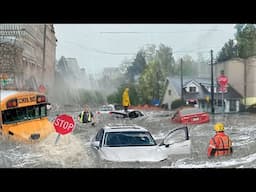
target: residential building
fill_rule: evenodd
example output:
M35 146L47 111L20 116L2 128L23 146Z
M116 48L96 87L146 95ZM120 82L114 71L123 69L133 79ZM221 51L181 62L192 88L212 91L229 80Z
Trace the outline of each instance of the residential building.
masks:
M211 108L210 102L211 98L211 83L210 79L206 78L193 78L183 77L183 87L181 90L181 81L179 77L172 77L166 79L167 87L162 103L167 105L170 110L172 102L178 99L181 99L181 91L183 91L183 98L186 104L190 104L196 107L198 107L210 112ZM214 84L214 94L215 112L236 112L240 111L240 101L242 97L230 84L227 88L227 92L223 93L223 103L222 100L222 94L217 87L216 81Z
M215 77L219 76L221 70L224 70L225 75L228 77L228 83L240 93L244 99L243 100L243 105L244 103L246 107L252 106L250 105L256 104L256 58L255 56L247 59L235 58L221 63L217 63L214 67L215 73L214 71Z

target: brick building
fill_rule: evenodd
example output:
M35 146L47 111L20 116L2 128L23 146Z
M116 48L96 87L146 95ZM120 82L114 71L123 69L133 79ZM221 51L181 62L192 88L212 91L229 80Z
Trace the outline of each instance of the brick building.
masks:
M52 88L55 77L55 66L56 44L57 40L56 38L53 24L0 24L0 74L1 86L4 88L29 89L38 90L39 85L41 84L45 86L49 89Z

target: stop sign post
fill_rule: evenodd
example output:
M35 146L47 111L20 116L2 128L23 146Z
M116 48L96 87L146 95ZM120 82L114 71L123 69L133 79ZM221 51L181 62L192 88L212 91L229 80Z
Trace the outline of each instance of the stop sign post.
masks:
M228 82L228 78L223 74L222 74L218 77L217 81L218 79L218 83L220 86L220 90L222 93L222 113L224 113L224 97L223 93L227 91L227 88L226 87Z
M57 133L59 133L56 139L55 145L56 144L60 136L60 134L63 135L67 134L71 132L72 132L75 127L75 123L73 118L71 118L73 117L66 114L62 114L62 115L57 116L54 122L54 127Z

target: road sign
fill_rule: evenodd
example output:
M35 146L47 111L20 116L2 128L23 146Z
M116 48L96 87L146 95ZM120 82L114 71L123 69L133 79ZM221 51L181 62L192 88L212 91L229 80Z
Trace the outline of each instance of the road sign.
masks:
M54 124L55 129L57 133L64 135L69 133L72 132L75 127L75 123L72 117L68 115L64 114L60 115L55 119Z
M224 75L220 75L218 78L218 82L221 87L225 87L226 86L228 82L228 78Z
M44 93L46 92L46 90L45 86L41 85L39 87L39 92Z
M225 92L227 91L226 88L228 82L228 78L224 75L220 75L217 80L219 85L220 85L220 91Z

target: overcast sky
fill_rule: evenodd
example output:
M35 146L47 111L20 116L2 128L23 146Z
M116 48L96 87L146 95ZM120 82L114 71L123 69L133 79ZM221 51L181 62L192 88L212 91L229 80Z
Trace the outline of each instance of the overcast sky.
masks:
M61 56L76 58L80 67L84 67L88 73L96 74L101 73L104 67L118 67L126 57L126 59L134 58L139 49L148 44L154 44L158 46L161 43L165 44L173 49L175 59L186 54L191 55L195 60L199 51L206 58L210 58L210 50L213 49L215 55L229 39L234 39L235 30L234 28L234 24L55 24L56 37L58 38L56 54L57 60L59 60Z

